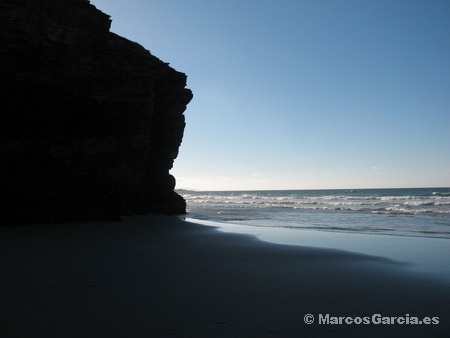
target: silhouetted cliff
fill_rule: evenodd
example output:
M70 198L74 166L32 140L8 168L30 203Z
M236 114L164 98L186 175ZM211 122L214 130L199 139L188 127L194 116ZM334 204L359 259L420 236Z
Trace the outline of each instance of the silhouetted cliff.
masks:
M117 219L119 215L153 212L164 213L185 213L185 201L174 192L175 180L169 173L183 137L185 122L183 113L192 97L191 91L186 88L186 75L176 71L137 44L110 32L110 17L98 10L86 0L0 0L0 207L2 224Z

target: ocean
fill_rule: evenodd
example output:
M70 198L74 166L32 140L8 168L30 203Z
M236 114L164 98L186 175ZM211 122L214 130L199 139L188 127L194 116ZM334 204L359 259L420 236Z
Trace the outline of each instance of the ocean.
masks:
M267 228L287 228L297 230L311 230L329 232L372 234L450 239L450 188L409 188L407 189L368 189L256 191L192 191L182 190L178 191L187 201L187 216L192 219L234 224L252 227Z

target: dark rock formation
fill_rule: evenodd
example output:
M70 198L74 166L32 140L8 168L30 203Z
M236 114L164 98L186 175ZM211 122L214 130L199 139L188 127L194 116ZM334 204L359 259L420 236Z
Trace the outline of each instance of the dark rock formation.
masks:
M0 224L116 219L121 215L152 212L175 214L185 212L185 201L174 192L175 180L169 173L181 142L185 125L183 113L192 97L191 91L186 88L186 75L176 71L137 44L110 32L110 18L85 0L0 0Z

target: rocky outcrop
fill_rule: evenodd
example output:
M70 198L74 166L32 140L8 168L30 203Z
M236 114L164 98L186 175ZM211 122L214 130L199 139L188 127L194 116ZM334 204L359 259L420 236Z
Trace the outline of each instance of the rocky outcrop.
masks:
M191 91L186 88L186 75L176 71L141 46L110 32L110 17L97 9L86 0L0 0L0 207L2 224L116 219L121 215L152 212L175 214L185 212L185 201L174 192L175 180L169 173L181 142L185 125L183 113L192 97Z

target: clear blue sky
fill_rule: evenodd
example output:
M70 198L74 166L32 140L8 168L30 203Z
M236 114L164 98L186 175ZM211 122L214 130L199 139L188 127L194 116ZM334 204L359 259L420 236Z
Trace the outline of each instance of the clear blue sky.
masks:
M188 87L193 90L194 98L186 110L187 125L179 156L171 173L177 178L177 187L204 190L402 187L450 186L450 0L139 0L91 0L92 4L113 17L112 31L139 43L176 69L188 74Z

